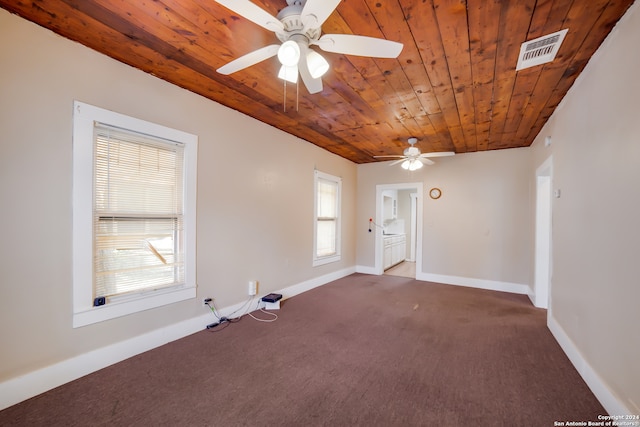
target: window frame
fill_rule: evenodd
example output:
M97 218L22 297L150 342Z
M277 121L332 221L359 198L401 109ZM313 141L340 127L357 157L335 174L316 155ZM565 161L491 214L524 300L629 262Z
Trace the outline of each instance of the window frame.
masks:
M316 170L314 172L314 227L313 250L313 260L312 264L314 267L340 261L341 259L341 225L342 221L341 214L342 178ZM318 224L319 220L318 211L318 184L319 180L323 180L335 183L337 187L336 192L336 234L335 238L336 252L337 253L323 256L318 256L317 250L318 238Z
M73 300L73 328L80 327L193 298L196 296L196 189L198 136L80 102L74 100L73 113ZM94 240L93 219L94 191L94 126L96 122L184 144L183 193L184 247L185 279L183 284L162 289L145 291L126 296L119 296L105 305L93 306L93 278L94 274L93 257Z

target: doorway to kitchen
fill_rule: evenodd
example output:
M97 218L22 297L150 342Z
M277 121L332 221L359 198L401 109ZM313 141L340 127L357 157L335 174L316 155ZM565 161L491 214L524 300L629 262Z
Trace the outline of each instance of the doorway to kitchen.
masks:
M375 238L375 272L380 275L385 274L416 278L422 268L422 227L423 183L402 183L400 184L382 184L376 186L376 220L377 224Z

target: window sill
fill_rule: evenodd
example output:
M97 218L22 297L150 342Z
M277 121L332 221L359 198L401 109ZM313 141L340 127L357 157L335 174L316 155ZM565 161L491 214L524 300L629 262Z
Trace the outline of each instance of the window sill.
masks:
M129 299L125 301L111 302L105 305L97 307L88 307L84 310L75 312L73 316L73 328L77 328L127 315L141 311L151 309L196 297L196 291L195 287L167 290L152 296L146 294L134 299Z
M330 256L322 258L314 259L312 266L314 267L331 263L340 261L342 256L338 255L333 255L335 256Z

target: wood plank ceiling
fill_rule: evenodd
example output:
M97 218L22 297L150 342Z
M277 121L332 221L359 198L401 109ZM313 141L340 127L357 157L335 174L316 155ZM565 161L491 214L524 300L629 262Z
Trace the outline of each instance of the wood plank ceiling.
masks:
M303 86L288 85L285 98L283 81L276 77L280 65L275 57L225 77L214 70L231 60L266 45L278 42L274 34L210 0L0 0L0 6L59 34L130 65L288 132L358 164L378 161L372 156L401 154L410 136L416 136L421 151L453 151L459 153L529 146L600 44L634 0L343 0L322 26L323 33L358 34L401 42L405 45L398 59L378 59L321 52L330 64L330 71L323 76L323 92L310 95ZM568 32L554 62L515 72L520 43L567 28ZM255 4L275 16L286 4L285 0L254 0Z

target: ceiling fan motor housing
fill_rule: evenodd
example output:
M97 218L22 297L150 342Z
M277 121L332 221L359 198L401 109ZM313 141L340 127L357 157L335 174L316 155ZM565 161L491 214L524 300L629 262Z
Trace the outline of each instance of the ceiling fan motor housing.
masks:
M419 156L421 152L420 151L417 147L412 146L407 148L403 152L405 156L410 157L414 157Z
M321 28L305 28L301 18L301 14L304 4L297 2L286 7L279 12L276 18L281 21L284 27L285 32L276 32L278 39L283 42L287 41L297 35L307 37L306 45L310 41L317 41L321 34Z

